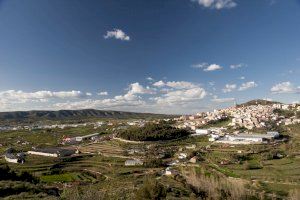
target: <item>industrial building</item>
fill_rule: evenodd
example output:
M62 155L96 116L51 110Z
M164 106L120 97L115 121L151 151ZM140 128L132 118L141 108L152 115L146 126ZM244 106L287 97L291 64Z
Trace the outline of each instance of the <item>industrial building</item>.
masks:
M46 148L44 149L35 149L31 151L29 151L26 153L33 155L45 156L50 157L65 157L70 156L74 154L75 154L75 150L66 149L56 148Z
M234 135L228 135L224 137L219 140L216 140L216 142L222 143L241 144L242 144L261 143L271 141L279 137L280 134L277 132L268 132L265 134L245 134L245 133Z

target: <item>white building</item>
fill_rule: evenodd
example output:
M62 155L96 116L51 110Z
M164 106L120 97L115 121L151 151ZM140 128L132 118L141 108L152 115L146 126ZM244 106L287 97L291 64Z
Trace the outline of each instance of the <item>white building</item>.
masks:
M86 139L89 139L100 135L100 133L93 133L95 134L90 134L88 135L75 137L75 140L78 142L80 142Z
M63 157L70 156L74 154L75 154L75 150L64 149L56 148L47 148L43 149L37 149L30 151L27 152L28 154L35 155L51 157Z
M142 161L139 159L129 159L131 160L126 160L125 162L125 166L130 166L143 165L143 161Z
M196 129L194 134L191 134L191 136L204 136L209 134L212 132L208 129Z

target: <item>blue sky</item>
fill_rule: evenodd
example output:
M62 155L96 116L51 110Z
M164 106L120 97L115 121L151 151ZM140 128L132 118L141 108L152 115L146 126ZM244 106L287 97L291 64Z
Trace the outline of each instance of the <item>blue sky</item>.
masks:
M124 1L114 0L64 0L0 0L0 111L22 110L71 109L89 108L164 113L193 113L232 105L234 101L238 103L257 98L266 98L289 103L300 101L300 0L128 0Z

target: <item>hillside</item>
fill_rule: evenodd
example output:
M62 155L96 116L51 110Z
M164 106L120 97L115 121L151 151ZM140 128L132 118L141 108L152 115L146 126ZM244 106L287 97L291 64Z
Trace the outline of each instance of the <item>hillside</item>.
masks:
M238 107L245 106L256 105L260 104L261 105L270 105L279 103L280 105L280 102L271 101L259 99L254 99L256 100L252 100L245 103L239 104Z
M4 112L0 112L0 121L4 122L5 121L14 121L19 122L32 121L55 120L53 121L60 120L79 120L91 118L102 118L117 119L140 118L159 118L166 117L167 115L144 113L125 112L121 111L109 111L89 109L82 110L70 110L48 111L26 111Z

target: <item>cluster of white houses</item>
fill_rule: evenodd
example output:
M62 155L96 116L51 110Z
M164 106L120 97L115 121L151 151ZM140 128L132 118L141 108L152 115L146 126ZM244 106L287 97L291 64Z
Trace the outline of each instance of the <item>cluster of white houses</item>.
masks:
M262 105L257 103L256 105L242 106L235 106L210 112L202 112L194 115L184 116L175 119L177 122L176 127L181 128L188 128L192 130L196 130L197 128L210 123L211 122L220 120L225 119L232 119L228 126L237 127L244 127L250 130L257 128L262 128L267 126L267 122L271 121L277 123L277 125L283 124L288 125L298 123L300 123L300 120L295 117L289 117L280 116L276 113L272 112L276 109L279 109L295 111L300 111L300 104L278 104Z

